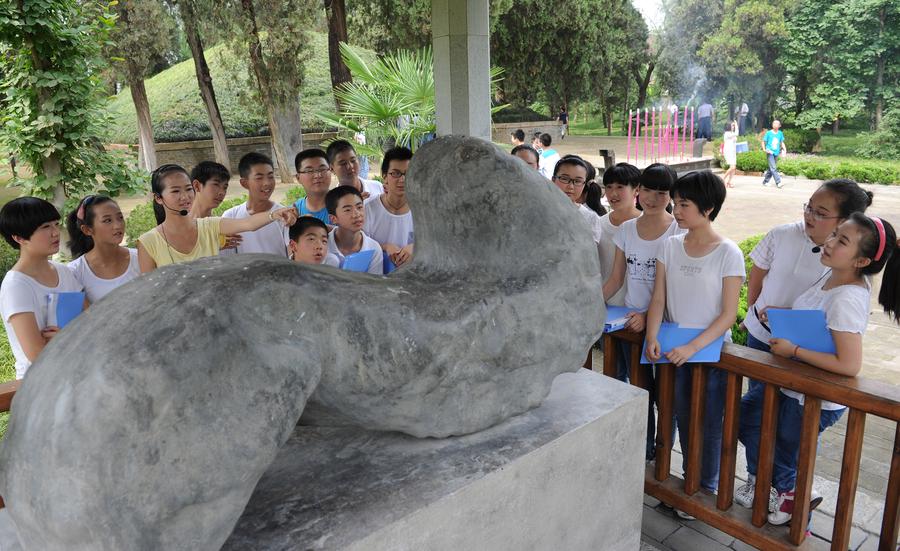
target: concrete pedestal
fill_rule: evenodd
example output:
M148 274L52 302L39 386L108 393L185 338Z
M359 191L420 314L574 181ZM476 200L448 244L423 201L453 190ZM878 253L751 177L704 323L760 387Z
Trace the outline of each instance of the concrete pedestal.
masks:
M260 482L224 550L284 550L339 549L356 551L447 550L634 550L639 548L642 508L647 393L636 388L582 369L558 376L543 406L480 433L447 439L418 439L400 434L369 431L356 428L328 428L298 427ZM0 550L20 550L10 518L0 509Z
M537 549L596 550L633 550L639 548L643 488L647 394L643 391L584 369L576 373L560 375L542 406L488 430L468 436L437 440L348 428L299 427L259 483L244 514L224 548L231 550L263 549L430 550L514 550Z

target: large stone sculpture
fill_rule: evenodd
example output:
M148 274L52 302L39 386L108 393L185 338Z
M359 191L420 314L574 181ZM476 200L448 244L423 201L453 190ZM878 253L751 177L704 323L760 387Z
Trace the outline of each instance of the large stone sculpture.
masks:
M123 287L84 313L51 342L29 373L15 399L8 432L0 450L0 490L26 549L218 549L232 530L256 484L308 404L306 423L348 423L420 436L442 437L481 430L540 404L556 374L578 368L604 319L598 258L589 230L563 193L520 161L481 139L450 137L423 146L412 161L407 181L416 230L415 260L387 278L300 265L255 255L212 258L158 270Z

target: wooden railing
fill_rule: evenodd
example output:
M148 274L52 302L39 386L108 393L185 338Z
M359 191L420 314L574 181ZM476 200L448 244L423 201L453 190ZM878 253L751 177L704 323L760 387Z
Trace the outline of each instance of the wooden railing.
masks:
M10 381L12 382L0 383L0 413L9 411L11 406L12 399L20 384L20 381ZM5 506L1 495L0 496L0 510Z
M831 550L848 550L861 456L866 415L872 414L897 423L878 551L896 551L900 516L900 387L865 379L840 376L804 364L738 345L725 344L719 363L712 364L657 365L658 414L655 463L647 467L644 492L759 549L806 549L810 542L805 542L815 462L821 403L825 400L849 406ZM793 515L789 528L767 525L769 495L773 472L779 387L806 394L804 406ZM755 495L752 511L733 506L733 500L742 381L744 376L765 383ZM707 365L727 371L727 377L719 483L716 496L699 492L701 463L704 398ZM675 369L693 369L688 443L685 479L670 476L674 398ZM630 343L630 382L647 389L647 366L639 363L644 335L623 330L604 336L603 374L616 377L616 339Z

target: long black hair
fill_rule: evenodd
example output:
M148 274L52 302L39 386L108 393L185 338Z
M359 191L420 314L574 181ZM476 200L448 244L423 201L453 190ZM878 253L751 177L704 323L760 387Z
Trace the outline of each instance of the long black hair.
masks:
M859 242L859 255L873 261L859 271L863 275L874 275L884 270L878 300L885 310L895 321L900 322L900 252L895 229L889 222L883 219L875 219L859 212L853 212L848 218L864 232ZM883 238L878 226L879 221L884 231Z
M868 207L872 205L873 193L860 187L857 182L849 179L841 178L836 178L824 182L821 187L834 194L839 205L839 214L840 218L846 219L854 212L865 212Z
M73 258L77 258L89 252L94 246L93 238L85 234L82 230L83 226L93 227L95 215L94 209L99 205L109 202L114 202L110 197L99 195L88 195L81 199L78 205L67 215L66 224L70 239L67 243Z

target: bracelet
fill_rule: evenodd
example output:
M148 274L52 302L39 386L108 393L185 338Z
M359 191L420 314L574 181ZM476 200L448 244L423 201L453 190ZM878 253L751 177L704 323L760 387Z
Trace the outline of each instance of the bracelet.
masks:
M274 221L274 211L269 211L268 216L268 217L270 221Z
M795 345L795 348L792 354L792 357L798 358L798 355L797 355L800 348L800 346L799 345Z

